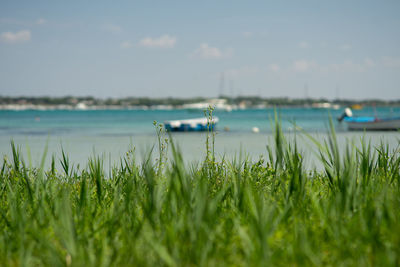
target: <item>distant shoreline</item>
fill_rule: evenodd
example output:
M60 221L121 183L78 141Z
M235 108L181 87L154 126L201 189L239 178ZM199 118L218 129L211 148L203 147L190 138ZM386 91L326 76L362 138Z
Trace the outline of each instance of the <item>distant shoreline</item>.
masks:
M217 98L159 98L136 98L132 97L115 99L97 99L93 97L75 97L71 96L63 97L0 97L0 110L101 110L162 110L185 109L202 110L206 109L210 106L216 109L229 111L233 110L254 109L260 109L277 107L294 108L309 108L336 109L353 106L355 109L369 106L384 107L396 107L400 106L400 100L381 100L377 99L363 100L354 100L340 99L330 100L322 98L318 99L308 98L301 99L281 98L265 98L253 96L243 96L232 98L224 96Z

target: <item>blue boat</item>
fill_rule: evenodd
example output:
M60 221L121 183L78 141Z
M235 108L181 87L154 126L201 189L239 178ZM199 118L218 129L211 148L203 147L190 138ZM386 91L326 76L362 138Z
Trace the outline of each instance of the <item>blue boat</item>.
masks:
M164 126L167 131L174 132L191 132L206 131L207 129L212 130L214 130L216 123L220 120L216 117L215 117L210 121L206 118L199 118L180 120L176 120L166 121L164 122Z
M375 117L354 117L350 108L346 108L344 113L338 119L339 122L344 121L347 125L349 130L356 130L354 131L361 130L375 131L394 130L400 130L400 117L379 118Z

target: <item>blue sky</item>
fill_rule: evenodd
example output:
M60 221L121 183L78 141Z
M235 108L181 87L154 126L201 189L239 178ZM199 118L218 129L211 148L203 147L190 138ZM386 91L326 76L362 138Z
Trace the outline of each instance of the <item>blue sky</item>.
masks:
M400 99L400 1L63 1L0 1L0 95L17 96L21 95L40 96L89 95L102 98L131 96L168 97L216 96L221 92L228 95L260 95L266 97L312 97L365 99L369 98Z

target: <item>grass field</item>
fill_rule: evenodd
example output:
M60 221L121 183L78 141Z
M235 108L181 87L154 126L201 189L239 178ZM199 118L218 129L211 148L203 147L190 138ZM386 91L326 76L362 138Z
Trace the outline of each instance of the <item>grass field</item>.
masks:
M0 174L0 264L6 266L204 266L286 266L290 265L301 266L398 266L400 262L400 148L390 148L384 143L377 147L371 147L365 139L356 146L349 142L345 149L338 149L334 130L330 131L325 143L319 143L305 133L300 133L314 143L322 170L308 170L303 163L304 159L297 147L295 140L286 141L277 122L274 141L267 149L269 158L251 162L245 159L216 160L213 151L215 139L211 132L205 141L207 157L199 164L185 163L178 149L157 124L158 143L155 150L157 155L155 162L150 154L144 162L136 163L134 152L130 150L109 173L104 173L102 157L92 157L85 168L76 168L64 153L53 158L50 169L43 169L46 156L44 152L41 166L31 167L20 157L20 148L12 144L13 157L2 162ZM58 159L62 167L56 170Z

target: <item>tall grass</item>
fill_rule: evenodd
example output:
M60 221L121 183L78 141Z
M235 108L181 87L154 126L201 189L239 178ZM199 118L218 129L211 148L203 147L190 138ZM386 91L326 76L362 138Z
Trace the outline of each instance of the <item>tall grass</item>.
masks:
M142 163L137 163L133 149L127 153L106 177L101 156L90 158L85 169L74 168L64 151L60 157L61 170L56 170L53 155L50 171L43 170L43 161L39 168L27 167L16 144L11 143L12 159L3 158L0 175L0 263L6 266L110 266L198 266L218 266L319 265L398 266L400 262L400 165L399 148L390 148L384 143L374 148L363 138L358 146L350 143L343 149L339 148L333 126L325 142L320 143L308 136L314 142L322 167L321 171L307 169L304 164L304 157L298 148L296 139L291 141L286 140L277 119L274 142L268 146L268 160L217 160L213 151L215 136L207 135L206 145L207 155L203 163L189 166L184 161L179 149L157 124L159 156L153 162L150 154ZM171 157L167 158L166 147L171 149Z

